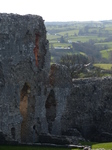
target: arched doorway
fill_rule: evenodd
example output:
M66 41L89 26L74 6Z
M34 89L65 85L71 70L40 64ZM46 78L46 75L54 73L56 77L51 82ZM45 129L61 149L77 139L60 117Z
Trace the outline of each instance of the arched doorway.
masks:
M23 120L21 124L21 140L22 142L26 142L27 140L26 141L28 134L28 96L30 93L30 87L28 83L25 83L20 93L20 112L23 118Z
M56 116L56 103L55 94L53 90L51 90L49 94L45 104L46 112L46 117L48 124L48 130L50 134L52 131L52 124L55 120Z

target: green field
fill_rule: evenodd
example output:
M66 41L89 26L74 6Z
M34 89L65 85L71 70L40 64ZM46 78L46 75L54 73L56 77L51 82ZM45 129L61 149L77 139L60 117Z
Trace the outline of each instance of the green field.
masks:
M94 66L99 67L103 69L110 70L112 68L112 64L94 64Z
M102 56L102 58L104 58L109 59L111 55L112 51L112 49L109 49L105 50L101 50L100 52Z
M99 40L97 41L103 40L106 38L104 37L98 37L97 35L91 36L74 36L74 31L77 31L76 32L76 33L79 31L77 30L78 31L74 30L70 31L59 32L58 35L47 35L47 37L51 44L52 43L58 42L58 40L61 36L65 36L65 38L67 41L70 40L73 42L77 42L78 41L82 42L86 42L90 40L90 39L95 40ZM96 45L100 45L98 44L103 45L107 45L111 46L112 44L112 42L107 42L103 43L96 43ZM68 37L66 37L66 35L68 32Z
M100 42L102 43L97 43L94 45L100 45L105 46L106 45L110 48L112 48L112 42Z
M91 146L92 149L101 149L101 148L105 150L109 150L110 149L111 150L112 148L112 142L106 143L96 143L89 142L85 143L82 143L83 145L87 145Z
M112 143L99 143L101 144L96 144L92 145L92 149L97 149L102 148L106 150L110 150L109 149L111 150L112 148Z
M37 146L0 146L0 150L79 150L81 149L71 148L73 149L69 148L61 148L49 147L45 147L41 146L43 147ZM97 149L102 148L106 150L110 150L109 149L111 150L112 148L112 142L106 143L99 143L85 142L87 143L84 142L80 144L87 146L91 146L92 149Z
M77 35L79 31L78 29L76 30L77 29L71 30L70 30L57 33L63 36L67 34L69 35L67 36L72 36L76 33Z
M58 35L47 35L47 39L48 37L49 41L52 40L57 40L57 38L61 37Z

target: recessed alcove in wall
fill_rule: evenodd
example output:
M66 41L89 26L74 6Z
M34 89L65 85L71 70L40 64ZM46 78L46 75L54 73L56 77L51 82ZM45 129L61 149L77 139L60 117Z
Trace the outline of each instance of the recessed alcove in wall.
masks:
M25 142L27 136L28 130L28 97L30 93L30 89L31 89L29 84L25 82L25 83L20 93L20 112L23 118L23 120L21 124L21 141L24 142Z
M15 140L15 128L13 127L12 126L11 131L12 139Z
M45 104L46 112L46 117L48 124L48 130L50 134L52 131L52 124L54 120L55 122L56 114L56 102L54 90L51 90L48 96Z

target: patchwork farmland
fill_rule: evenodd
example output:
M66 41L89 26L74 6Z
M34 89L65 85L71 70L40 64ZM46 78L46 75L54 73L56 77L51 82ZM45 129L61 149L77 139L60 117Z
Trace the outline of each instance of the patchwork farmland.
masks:
M79 54L83 54L89 57L93 57L94 59L94 63L96 64L100 64L97 66L103 66L107 64L109 64L109 66L112 62L112 22L110 19L109 21L105 21L93 22L94 21L88 22L47 22L45 23L47 31L47 37L49 41L49 47L51 54L51 61L52 63L59 62L60 58L65 55ZM104 65L99 65L102 64Z

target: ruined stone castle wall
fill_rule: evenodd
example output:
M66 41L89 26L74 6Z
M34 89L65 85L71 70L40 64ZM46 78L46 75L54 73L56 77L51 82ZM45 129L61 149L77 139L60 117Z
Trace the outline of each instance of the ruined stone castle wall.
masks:
M0 14L0 133L2 132L7 140L13 140L21 142L34 142L38 141L38 135L43 133L47 134L56 135L64 135L75 136L78 138L83 138L88 139L94 141L108 141L112 140L112 118L111 120L112 112L112 78L96 78L72 80L69 72L67 67L56 64L51 65L50 69L50 61L49 44L46 38L46 29L42 17L33 15L27 15L23 16L11 14Z
M63 113L61 121L62 133L66 133L70 130L74 131L75 130L81 133L81 134L86 140L97 141L101 142L102 141L111 141L112 139L112 118L111 120L112 112L112 78L106 78L86 79L84 79L74 80L72 89L71 90L67 99L67 103L66 105L65 112Z
M36 127L38 126L40 130L48 131L42 126L46 124L45 113L45 106L42 105L46 99L46 95L44 93L44 88L45 90L48 78L48 74L50 66L50 54L48 50L49 45L46 36L46 31L42 17L38 16L30 15L23 16L11 14L0 14L0 130L6 135L8 140L14 140L26 142L35 140L37 139L33 139L37 131Z
M55 120L53 123L53 127L52 134L58 134L71 136L75 136L80 139L81 138L83 138L87 140L103 142L106 141L111 141L112 139L112 118L111 120L112 112L112 79L111 77L99 78L77 79L71 80L70 74L65 66L62 66L55 64L51 66L50 76L50 80L52 84L52 86L55 92L57 103L56 109L57 111Z

